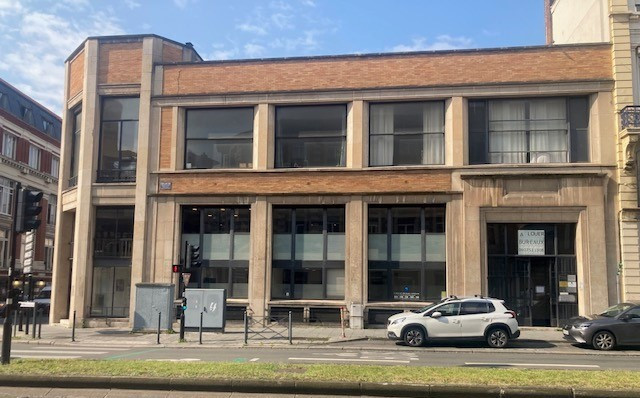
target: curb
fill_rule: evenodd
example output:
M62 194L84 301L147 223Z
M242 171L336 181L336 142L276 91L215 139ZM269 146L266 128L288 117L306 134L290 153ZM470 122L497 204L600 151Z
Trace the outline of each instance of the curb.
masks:
M148 378L113 376L56 376L20 375L0 375L0 386L23 387L55 387L89 389L117 389L222 392L291 394L321 394L351 396L416 397L431 398L512 398L544 397L550 398L631 398L640 396L640 390L595 390L564 388L512 387L452 385L426 385L356 382L341 382L248 380L164 378Z

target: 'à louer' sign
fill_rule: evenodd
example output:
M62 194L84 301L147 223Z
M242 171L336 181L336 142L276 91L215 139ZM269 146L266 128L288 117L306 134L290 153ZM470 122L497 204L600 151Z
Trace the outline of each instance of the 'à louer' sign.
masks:
M518 254L531 256L536 255L545 255L545 230L518 230Z

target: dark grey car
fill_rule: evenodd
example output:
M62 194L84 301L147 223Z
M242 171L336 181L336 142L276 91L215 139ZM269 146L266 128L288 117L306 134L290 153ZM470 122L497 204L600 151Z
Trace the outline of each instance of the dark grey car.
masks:
M640 302L624 302L611 307L599 314L586 317L577 317L570 319L568 324L564 326L563 331L565 339L582 344L588 344L599 350L610 350L619 345L640 345Z

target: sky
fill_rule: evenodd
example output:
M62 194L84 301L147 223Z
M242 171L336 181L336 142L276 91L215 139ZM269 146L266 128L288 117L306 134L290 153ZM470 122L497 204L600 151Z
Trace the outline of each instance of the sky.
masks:
M192 42L204 60L236 59L454 49L538 45L544 44L543 0L4 0L0 0L0 77L60 115L62 108L64 61L87 36L152 33L180 42Z

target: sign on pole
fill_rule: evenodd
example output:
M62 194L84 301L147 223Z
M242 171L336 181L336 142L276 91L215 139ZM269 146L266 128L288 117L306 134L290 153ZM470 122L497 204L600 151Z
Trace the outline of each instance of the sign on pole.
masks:
M191 273L181 273L183 283L185 286L189 284Z

